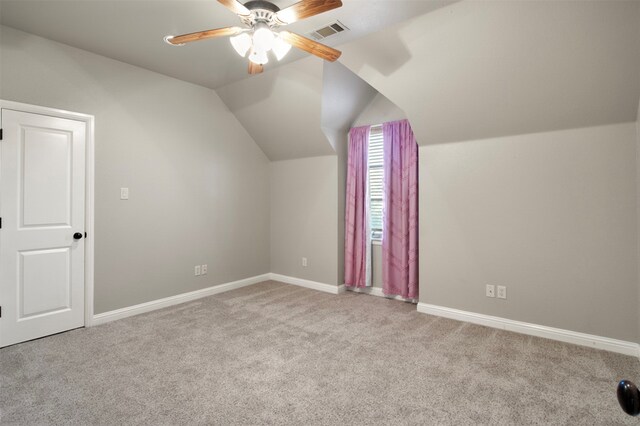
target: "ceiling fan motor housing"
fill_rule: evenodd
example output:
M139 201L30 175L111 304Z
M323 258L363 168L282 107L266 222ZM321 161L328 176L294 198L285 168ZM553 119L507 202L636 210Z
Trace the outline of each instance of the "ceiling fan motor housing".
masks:
M248 16L241 16L241 19L245 25L252 27L257 23L262 22L266 24L270 27L274 27L280 25L276 18L276 14L280 9L278 6L268 1L260 0L255 0L245 3L244 6L252 13Z

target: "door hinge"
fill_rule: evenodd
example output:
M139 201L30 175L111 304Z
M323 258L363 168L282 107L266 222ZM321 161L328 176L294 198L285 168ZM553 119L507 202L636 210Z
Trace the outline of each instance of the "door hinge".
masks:
M0 319L2 316L2 308L0 305Z
M3 130L4 129L0 128L0 141L3 140Z
M0 229L2 229L2 219L0 216Z
M87 234L85 231L84 233L84 237L86 240L87 236Z

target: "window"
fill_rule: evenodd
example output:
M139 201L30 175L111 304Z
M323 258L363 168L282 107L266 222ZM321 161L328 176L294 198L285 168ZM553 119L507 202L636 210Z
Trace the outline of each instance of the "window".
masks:
M382 221L383 210L383 133L381 124L370 128L368 158L369 175L370 217L370 222L371 236L372 240L382 240L383 220Z

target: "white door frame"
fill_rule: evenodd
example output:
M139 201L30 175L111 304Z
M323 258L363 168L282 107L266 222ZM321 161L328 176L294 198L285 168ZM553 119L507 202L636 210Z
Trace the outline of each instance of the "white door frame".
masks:
M94 298L94 245L95 240L94 221L95 170L94 131L94 116L80 113L10 101L0 99L0 109L4 109L68 119L84 122L86 126L85 193L85 231L88 237L85 241L85 261L84 276L85 294L84 327L93 326ZM0 128L2 128L2 118L0 113Z

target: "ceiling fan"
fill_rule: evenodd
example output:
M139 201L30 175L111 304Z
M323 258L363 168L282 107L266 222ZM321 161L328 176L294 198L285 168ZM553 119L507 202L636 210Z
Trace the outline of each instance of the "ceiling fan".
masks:
M230 10L237 14L246 28L236 26L202 31L176 36L165 36L164 41L172 45L181 46L190 42L225 36L231 36L230 40L233 47L242 57L246 57L248 52L249 66L249 74L257 74L263 72L264 66L268 61L267 52L272 51L278 60L282 59L293 46L326 60L333 62L339 58L342 52L295 33L287 31L274 31L280 27L342 6L342 0L302 0L282 10L272 2L261 0L252 0L243 4L236 0L217 0Z

